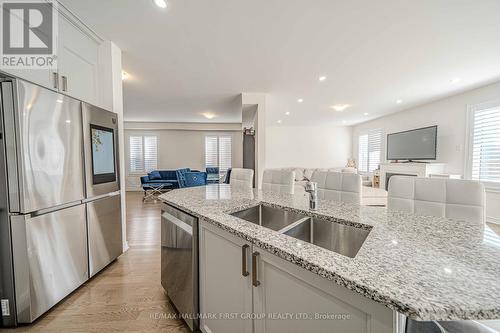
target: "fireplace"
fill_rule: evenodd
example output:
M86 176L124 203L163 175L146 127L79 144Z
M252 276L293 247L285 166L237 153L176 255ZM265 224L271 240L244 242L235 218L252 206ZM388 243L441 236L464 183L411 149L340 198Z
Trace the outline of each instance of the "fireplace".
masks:
M392 176L410 176L417 177L417 175L415 174L411 174L395 173L391 173L387 172L385 178L385 189L388 190L389 181Z

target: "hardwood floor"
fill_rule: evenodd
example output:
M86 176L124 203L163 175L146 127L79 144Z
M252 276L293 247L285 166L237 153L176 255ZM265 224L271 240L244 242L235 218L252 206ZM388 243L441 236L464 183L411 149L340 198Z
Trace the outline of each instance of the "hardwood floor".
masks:
M143 204L141 200L141 193L129 192L127 196L127 228L128 240L130 249L107 268L68 297L32 325L18 328L14 330L2 330L2 332L48 332L52 333L85 332L189 332L181 320L173 319L175 312L167 300L160 282L160 205L152 203Z

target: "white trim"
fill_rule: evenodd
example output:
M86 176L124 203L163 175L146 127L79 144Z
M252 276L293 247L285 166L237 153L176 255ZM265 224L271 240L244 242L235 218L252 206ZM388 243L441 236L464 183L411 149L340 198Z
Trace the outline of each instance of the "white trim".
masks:
M500 218L496 217L487 216L486 218L486 222L488 223L500 225Z

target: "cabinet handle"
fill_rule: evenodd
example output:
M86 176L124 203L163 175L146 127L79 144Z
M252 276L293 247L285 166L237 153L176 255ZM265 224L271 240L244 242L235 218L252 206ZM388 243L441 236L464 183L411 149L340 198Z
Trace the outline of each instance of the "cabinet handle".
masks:
M68 91L68 81L67 76L62 76L62 90L66 92Z
M254 252L252 255L252 283L254 287L256 287L260 286L261 283L258 281L257 274L257 260L260 254L259 252Z
M242 246L242 275L243 277L247 277L249 274L248 270L247 269L247 251L249 247L250 246L246 244Z
M53 88L55 89L59 89L59 74L57 72L53 72Z

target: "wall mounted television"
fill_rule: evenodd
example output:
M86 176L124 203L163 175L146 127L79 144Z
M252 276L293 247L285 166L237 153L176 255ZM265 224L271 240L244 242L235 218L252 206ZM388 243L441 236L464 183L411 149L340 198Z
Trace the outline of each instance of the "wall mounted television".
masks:
M410 161L421 160L436 160L437 154L437 124L436 126L432 126L400 132L387 135L387 160L406 160Z

